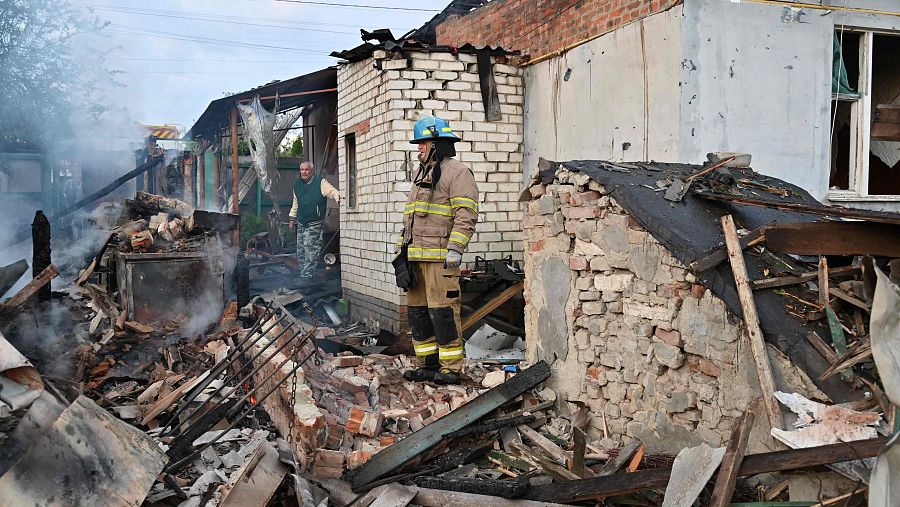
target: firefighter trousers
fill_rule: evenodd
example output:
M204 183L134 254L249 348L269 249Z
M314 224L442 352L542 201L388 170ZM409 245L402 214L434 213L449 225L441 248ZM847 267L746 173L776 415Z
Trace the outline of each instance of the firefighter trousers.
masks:
M464 361L464 346L460 315L460 268L448 269L440 262L413 262L418 278L418 284L407 293L408 316L412 330L413 344L416 356L416 367L444 370L460 374Z

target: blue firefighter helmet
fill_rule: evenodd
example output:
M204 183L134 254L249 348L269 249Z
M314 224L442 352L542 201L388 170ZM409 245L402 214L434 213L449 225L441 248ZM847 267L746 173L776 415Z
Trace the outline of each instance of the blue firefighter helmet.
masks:
M427 116L418 120L414 126L414 136L410 143L417 144L423 141L442 138L451 140L451 142L461 141L459 137L453 133L448 121L434 116Z

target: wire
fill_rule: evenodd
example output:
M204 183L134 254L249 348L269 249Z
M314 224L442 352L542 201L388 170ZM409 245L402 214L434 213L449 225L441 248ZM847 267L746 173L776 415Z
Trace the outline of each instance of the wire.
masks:
M113 57L107 59L113 61L161 61L184 62L205 62L228 63L299 63L295 60L243 60L221 59L195 59L173 58L117 58ZM331 60L322 60L326 62Z
M236 21L211 19L206 19L201 17L183 16L171 14L166 14L150 12L143 12L117 9L113 8L96 8L97 10L121 13L142 15L191 20L195 20L208 22L248 26L250 26L311 32L329 33L357 35L357 32L327 30L274 25Z
M383 6L373 6L354 4L327 2L308 0L273 0L277 2L298 4L322 6L341 7L349 8L370 9L384 10L403 11L425 12L438 13L442 10L403 7Z
M315 55L328 56L327 53L296 48L253 43L196 36L189 36L146 29L137 28L114 24L110 24L111 29L119 31L141 35L178 40L212 44L229 45L247 48L286 51Z

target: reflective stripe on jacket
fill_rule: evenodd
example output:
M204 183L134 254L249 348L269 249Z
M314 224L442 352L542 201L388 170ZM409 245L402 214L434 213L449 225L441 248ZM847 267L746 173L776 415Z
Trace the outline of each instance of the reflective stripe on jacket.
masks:
M404 232L401 241L408 244L408 258L414 261L441 262L445 260L448 248L463 254L474 232L478 214L478 191L474 176L467 166L456 160L449 158L442 161L440 178L436 189L420 187L414 184L410 191L404 213Z

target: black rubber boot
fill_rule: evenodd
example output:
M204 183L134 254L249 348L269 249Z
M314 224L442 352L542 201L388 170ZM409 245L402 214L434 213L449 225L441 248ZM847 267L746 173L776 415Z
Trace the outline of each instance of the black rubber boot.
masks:
M434 375L434 381L439 384L445 385L452 384L460 384L460 378L458 374L448 370L442 370Z
M416 369L408 370L403 373L403 376L406 380L415 382L430 381L434 381L439 372L433 369L421 368L423 369Z

